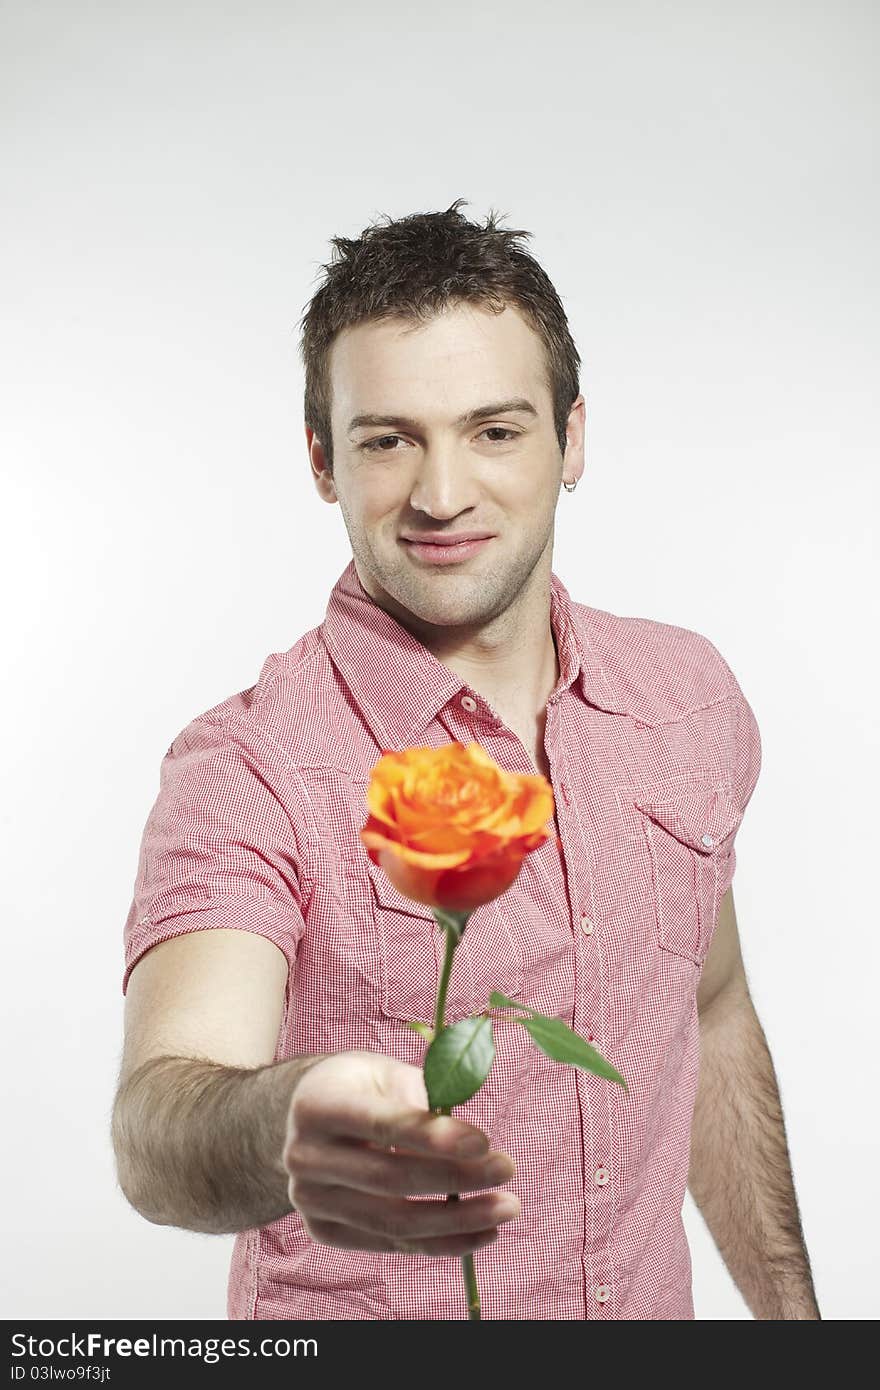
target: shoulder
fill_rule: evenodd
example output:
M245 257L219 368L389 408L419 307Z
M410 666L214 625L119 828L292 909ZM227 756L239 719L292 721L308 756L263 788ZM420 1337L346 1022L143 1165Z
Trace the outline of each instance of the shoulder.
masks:
M225 745L248 750L256 761L294 767L333 761L333 750L339 748L339 681L322 639L320 626L303 634L291 648L266 656L256 681L197 714L177 735L168 752L175 757Z
M588 697L601 707L632 717L638 725L655 731L654 738L669 746L687 750L688 767L723 765L737 804L744 809L754 790L762 766L762 746L758 720L738 679L724 655L709 637L694 629L645 617L619 615L576 603L572 605L573 618L582 637Z
M619 712L627 712L646 723L675 722L700 709L737 697L738 689L731 670L718 648L705 634L690 628L644 616L622 615L574 601L570 609L583 646L591 676L598 690L604 685Z

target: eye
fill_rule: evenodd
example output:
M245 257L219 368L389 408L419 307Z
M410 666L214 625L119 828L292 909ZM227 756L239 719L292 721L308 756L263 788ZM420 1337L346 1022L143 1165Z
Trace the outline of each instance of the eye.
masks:
M363 443L360 447L366 451L389 452L395 451L380 449L379 447L383 442L400 438L400 436L394 435L387 435L377 439Z
M364 450L370 452L396 452L395 448L389 449L380 447L388 441L395 441L401 439L400 435L390 434L363 443L360 447ZM491 443L506 443L510 439L515 438L518 432L504 427L491 426L486 428L480 433L487 434L492 433L506 436L502 439L492 439Z

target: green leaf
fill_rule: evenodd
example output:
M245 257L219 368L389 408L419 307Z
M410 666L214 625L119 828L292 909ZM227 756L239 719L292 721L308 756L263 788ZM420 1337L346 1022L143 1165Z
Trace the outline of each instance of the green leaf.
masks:
M433 1041L435 1036L433 1027L421 1021L413 1021L405 1020L407 1026L416 1031L428 1040L429 1043Z
M491 991L489 998L489 1005L492 1007L509 1007L523 1010L530 1014L534 1015L535 1011L529 1007L508 998L499 991Z
M485 1015L462 1020L441 1030L426 1052L423 1065L424 1080L431 1108L450 1107L464 1103L472 1097L484 1082L491 1068L495 1055L491 1018Z
M628 1090L625 1080L587 1041L568 1027L562 1020L534 1013L530 1017L516 1019L526 1030L540 1049L553 1060L579 1066L598 1075L617 1082Z

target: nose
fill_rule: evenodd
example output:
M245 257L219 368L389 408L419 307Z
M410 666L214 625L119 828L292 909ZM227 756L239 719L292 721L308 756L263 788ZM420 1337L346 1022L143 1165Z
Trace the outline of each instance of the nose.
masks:
M416 510L428 513L438 520L449 519L474 506L478 499L477 484L466 462L454 447L435 447L424 452L410 495L410 505Z

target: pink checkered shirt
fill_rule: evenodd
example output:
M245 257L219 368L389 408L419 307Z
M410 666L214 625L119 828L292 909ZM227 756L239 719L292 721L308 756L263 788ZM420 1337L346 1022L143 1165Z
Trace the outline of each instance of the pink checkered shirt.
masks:
M521 1217L501 1224L497 1241L474 1254L484 1319L693 1319L690 1252L682 1219L699 1057L696 987L735 865L734 838L760 772L761 746L755 717L728 665L706 636L677 626L576 604L553 573L550 606L561 671L548 703L545 741L555 797L557 834L527 856L512 887L473 914L455 955L448 996L448 1023L483 1009L494 987L586 1035L627 1080L629 1089L544 1056L516 1023L496 1023L496 1060L486 1084L454 1113L480 1127L517 1162L509 1187L521 1198ZM144 830L133 900L125 926L124 994L133 965L153 944L189 931L231 927L267 936L285 954L292 974L275 1058L369 1048L421 1066L425 1042L405 1021L432 1018L444 940L429 909L402 896L369 858L359 839L371 770L383 749L475 741L511 772L535 773L531 756L485 698L442 663L366 594L350 561L330 593L325 620L285 652L268 655L256 684L196 717L175 739L162 761L160 789ZM344 1250L315 1241L295 1212L235 1237L228 1286L229 1319L450 1319L467 1317L460 1259Z

